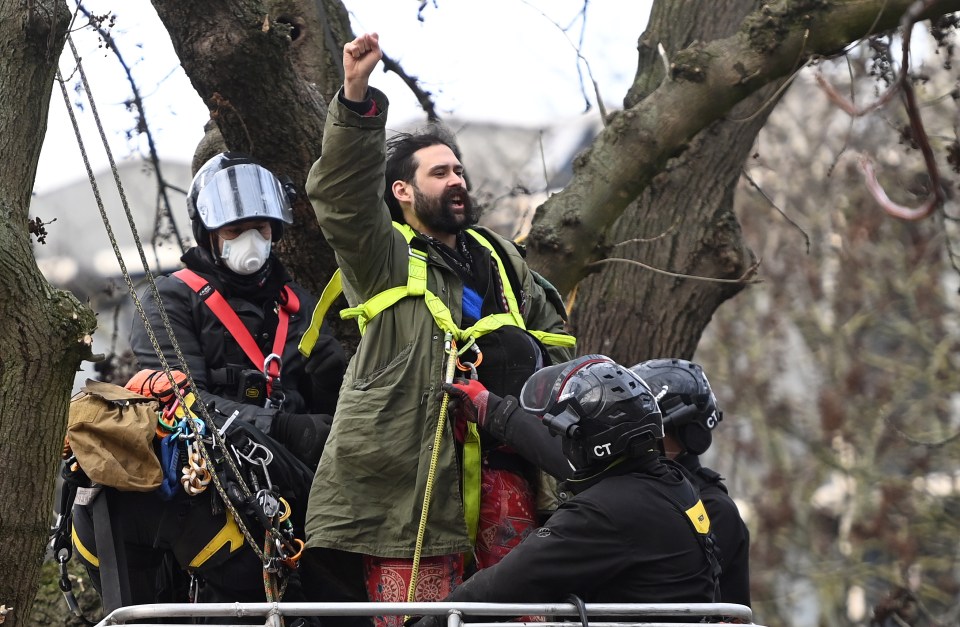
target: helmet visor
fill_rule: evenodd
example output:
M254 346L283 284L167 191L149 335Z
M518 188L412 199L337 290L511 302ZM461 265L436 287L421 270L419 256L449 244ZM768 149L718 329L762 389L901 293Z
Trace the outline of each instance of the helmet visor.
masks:
M197 196L196 205L200 220L207 229L213 230L230 223L246 219L265 218L279 220L288 224L292 223L292 212L288 198L279 180L265 168L255 164L240 164L217 172L203 187Z
M574 389L568 384L575 373L586 366L596 363L610 362L609 358L596 355L589 355L567 362L541 369L532 375L523 386L520 396L520 402L522 409L540 416L550 412L559 402L568 398L579 390L579 385Z

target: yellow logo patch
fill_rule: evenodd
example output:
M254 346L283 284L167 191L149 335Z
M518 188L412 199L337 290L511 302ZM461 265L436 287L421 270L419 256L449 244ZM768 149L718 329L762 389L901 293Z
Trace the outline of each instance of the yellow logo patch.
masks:
M696 530L701 534L707 534L710 530L710 519L700 499L694 506L685 511L685 513L692 522Z

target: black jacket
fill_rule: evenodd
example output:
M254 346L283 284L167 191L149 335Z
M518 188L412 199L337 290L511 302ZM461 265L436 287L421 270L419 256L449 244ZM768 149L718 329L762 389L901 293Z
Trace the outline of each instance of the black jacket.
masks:
M317 299L291 280L278 259L272 254L263 271L249 276L241 276L216 264L208 251L195 246L181 257L186 266L204 278L221 293L253 336L265 356L271 353L278 320L276 309L283 285L289 285L300 300L299 312L291 316L280 371L280 386L285 396L282 412L333 414L346 360L339 344L329 333L323 334L308 363L298 350L299 340L309 324ZM158 291L180 349L206 404L215 401L217 409L227 415L239 409L239 419L255 424L263 433L270 433L270 425L278 411L240 402L237 378L243 369L262 370L264 364L253 364L224 326L193 289L174 276L162 276L155 279ZM165 329L156 300L149 289L140 296L144 309L159 343L160 348L172 369L183 369ZM162 369L162 365L139 317L134 317L129 342L141 368Z
M720 475L712 470L701 466L698 456L683 454L675 459L689 472L695 486L699 489L702 501L711 521L711 527L720 550L719 557L722 569L720 581L721 599L723 603L733 603L750 606L749 549L750 539L748 530L734 501L729 495Z
M713 601L715 588L711 566L688 520L670 498L682 501L696 494L679 468L664 464L654 457L643 462L630 460L621 465L623 473L600 478L562 504L544 526L534 531L496 565L478 572L451 593L444 601L468 602L543 603L564 601L572 593L587 602L654 603L708 603ZM417 626L439 625L438 617L426 617Z

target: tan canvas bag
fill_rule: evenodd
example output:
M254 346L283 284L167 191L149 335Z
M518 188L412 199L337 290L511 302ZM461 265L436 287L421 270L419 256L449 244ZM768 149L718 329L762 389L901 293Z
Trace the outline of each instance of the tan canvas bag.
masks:
M159 405L157 401L116 385L88 379L85 386L71 401L67 430L70 446L80 466L92 481L121 490L145 492L156 489L161 483L163 476L161 466L153 447Z

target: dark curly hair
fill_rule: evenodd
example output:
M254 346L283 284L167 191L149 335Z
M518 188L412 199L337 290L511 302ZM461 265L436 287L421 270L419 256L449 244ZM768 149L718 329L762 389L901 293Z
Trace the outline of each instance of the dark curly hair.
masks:
M451 133L439 127L434 127L413 133L398 133L387 140L386 145L385 184L384 199L389 209L393 222L405 223L399 202L393 194L392 186L395 181L400 180L410 184L414 181L418 163L414 155L419 150L436 145L444 145L451 149L457 159L462 161L460 152Z

